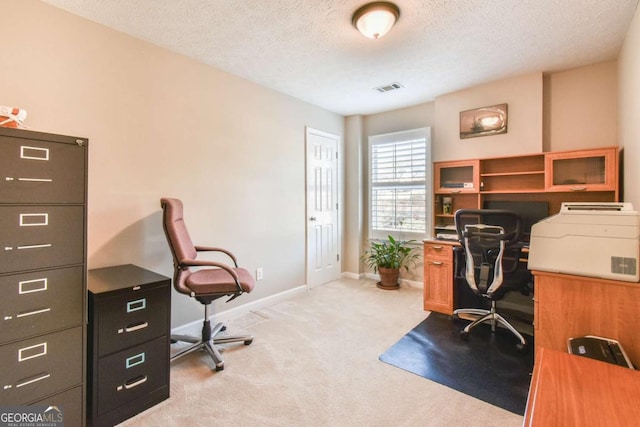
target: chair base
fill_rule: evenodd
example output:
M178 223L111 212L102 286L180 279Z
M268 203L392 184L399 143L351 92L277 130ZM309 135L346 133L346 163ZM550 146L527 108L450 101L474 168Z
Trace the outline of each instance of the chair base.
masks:
M224 369L224 361L216 345L219 345L231 343L242 342L246 345L250 345L253 340L253 336L249 335L231 336L223 336L217 337L218 334L226 329L223 323L217 323L212 329L207 316L207 320L203 321L202 337L197 337L186 335L171 335L171 342L174 343L179 341L191 343L191 345L179 351L170 357L171 362L195 351L203 349L209 354L213 361L216 371L220 371Z
M496 305L495 301L491 301L491 310L470 308L457 309L453 312L454 316L458 316L461 314L470 314L478 316L478 318L467 325L460 333L461 338L467 339L471 329L480 324L486 322L490 322L492 332L495 332L498 324L503 326L511 332L520 341L517 345L518 350L524 350L527 344L526 341L520 332L515 329L503 316L496 312Z

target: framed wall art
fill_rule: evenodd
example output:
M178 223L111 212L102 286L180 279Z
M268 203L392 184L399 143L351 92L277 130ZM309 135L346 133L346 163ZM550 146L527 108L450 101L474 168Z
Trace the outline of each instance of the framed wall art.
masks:
M460 112L460 138L462 139L507 133L507 103L495 105Z

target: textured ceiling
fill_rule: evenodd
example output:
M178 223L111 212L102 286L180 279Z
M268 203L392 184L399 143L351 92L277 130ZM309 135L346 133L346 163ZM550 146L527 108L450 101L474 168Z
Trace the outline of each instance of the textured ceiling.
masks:
M437 96L487 82L536 71L558 71L616 58L639 0L395 0L401 11L400 19L390 33L378 40L366 39L351 26L351 14L368 0L43 0L48 3L136 37L185 55L262 85L343 115L369 114L431 101ZM381 93L372 88L394 82L402 83L404 89Z

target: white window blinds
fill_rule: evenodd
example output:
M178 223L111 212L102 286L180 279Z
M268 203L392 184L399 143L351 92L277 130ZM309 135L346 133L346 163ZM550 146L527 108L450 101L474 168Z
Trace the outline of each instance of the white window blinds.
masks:
M411 131L387 135L382 138L370 137L370 221L371 237L384 237L388 234L399 236L398 232L426 234L426 183L427 163L427 144L425 130L421 132Z

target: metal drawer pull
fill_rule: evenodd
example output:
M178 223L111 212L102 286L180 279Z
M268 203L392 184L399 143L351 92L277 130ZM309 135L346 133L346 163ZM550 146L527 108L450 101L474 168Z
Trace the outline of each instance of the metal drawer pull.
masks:
M136 300L127 302L127 313L145 309L146 307L146 298Z
M124 330L122 329L119 330L118 333L128 332L134 332L145 328L149 326L148 322L141 322L141 323L134 325L125 327Z
M45 373L41 375L32 379L19 383L16 384L16 388L18 388L37 382L48 378L52 375Z
M138 354L130 357L126 359L126 369L145 363L145 352Z
M432 264L435 265L440 265L444 264L442 262L432 261Z
M53 182L53 179L47 178L18 178L18 181L27 182Z
M23 281L19 281L19 293L20 295L29 293L45 291L48 289L48 278L41 278L43 279L38 279Z
M51 311L51 308L42 308L44 309L35 310L27 312L22 312L15 316L18 318L25 317L33 315L40 314Z
M34 214L20 214L19 221L19 226L23 227L30 226L48 226L48 213L36 213Z
M18 362L22 362L28 360L43 356L47 354L47 342L42 343L20 349L18 352Z
M49 161L49 149L45 148L26 146L21 146L20 158L24 159Z
M142 377L137 377L132 380L128 381L123 385L117 387L117 391L120 391L124 389L129 390L142 384L146 382L148 377L144 376L140 376Z
M30 249L45 248L50 247L53 245L51 244L37 244L35 245L25 245L19 246L16 248L20 250L25 249Z

